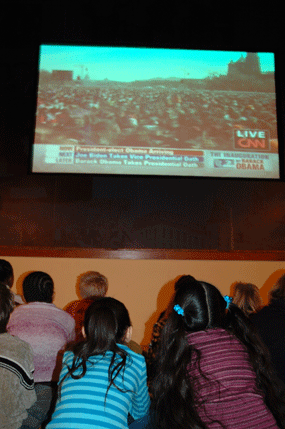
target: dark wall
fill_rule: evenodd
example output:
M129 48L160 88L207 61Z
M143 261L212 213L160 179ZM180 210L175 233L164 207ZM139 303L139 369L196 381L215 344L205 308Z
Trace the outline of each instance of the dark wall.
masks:
M283 102L284 96L282 40L284 36L281 10L270 10L268 5L257 2L240 2L235 6L226 2L193 1L189 4L179 1L174 4L159 2L104 1L99 3L85 0L74 2L36 0L4 3L1 12L1 53L0 60L1 80L0 165L1 185L0 208L0 245L70 246L108 248L173 248L235 250L284 250L285 226L284 181L272 181L143 177L115 177L67 175L30 175L30 147L33 137L37 68L37 52L39 43L86 43L145 46L150 45L213 49L227 49L247 51L277 50L277 72L280 142L284 164Z

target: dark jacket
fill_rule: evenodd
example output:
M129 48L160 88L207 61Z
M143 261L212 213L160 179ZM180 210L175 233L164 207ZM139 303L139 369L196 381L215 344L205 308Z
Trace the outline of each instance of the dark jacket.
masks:
M250 318L256 327L261 338L269 350L271 361L277 372L278 377L285 383L285 300L272 300L268 305L264 307L258 312L250 316Z

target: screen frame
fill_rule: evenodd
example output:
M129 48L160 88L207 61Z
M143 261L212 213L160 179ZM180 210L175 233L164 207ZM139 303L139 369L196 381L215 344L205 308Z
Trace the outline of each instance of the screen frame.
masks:
M55 175L70 174L80 175L81 174L94 176L104 176L106 175L115 177L120 176L140 177L144 176L149 177L168 177L177 178L212 179L247 180L284 181L284 166L285 162L284 155L284 146L283 142L284 128L284 115L281 114L284 110L284 90L281 83L280 74L280 56L278 51L270 49L263 50L258 48L257 53L269 52L273 54L275 59L275 87L276 107L278 146L279 167L278 172L279 177L248 177L209 175L204 175L189 174L185 175L175 174L163 174L157 173L153 174L150 172L141 175L136 172L126 174L125 172L86 172L70 171L66 172L62 171L33 171L34 141L31 140L29 161L30 159L29 172L32 174L51 174ZM111 47L142 48L148 48L152 49L156 48L165 49L184 49L194 51L220 51L243 52L252 52L252 50L248 51L244 50L230 49L228 47L224 49L207 49L204 47L199 48L180 47L176 47L164 45L157 46L143 45L129 46L126 44L123 45L107 44L102 43L98 44L80 44L72 42L73 43L42 43L38 45L38 58L37 81L35 100L35 112L36 110L36 101L38 92L39 76L40 48L42 45L65 46L104 47ZM34 135L36 119L34 117L34 124L33 135Z

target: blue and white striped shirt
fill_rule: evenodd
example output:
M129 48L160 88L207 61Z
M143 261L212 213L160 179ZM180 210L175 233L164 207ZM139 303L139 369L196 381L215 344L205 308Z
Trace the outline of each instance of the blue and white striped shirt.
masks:
M114 385L110 387L106 396L107 389L109 385L108 371L113 353L107 351L105 355L92 356L87 363L87 370L85 376L77 380L69 376L62 382L60 398L58 400L51 422L47 425L47 429L55 429L59 428L72 429L88 429L92 428L109 429L124 429L128 428L127 419L129 412L134 419L141 418L148 413L150 402L147 386L146 366L144 357L131 351L129 348L123 345L118 345L128 353L126 365L115 379L115 383L121 390L117 389ZM65 352L63 360L64 364L60 377L60 381L67 373L67 366L72 366L73 356L73 352ZM116 360L121 359L117 354ZM78 374L82 373L80 368Z

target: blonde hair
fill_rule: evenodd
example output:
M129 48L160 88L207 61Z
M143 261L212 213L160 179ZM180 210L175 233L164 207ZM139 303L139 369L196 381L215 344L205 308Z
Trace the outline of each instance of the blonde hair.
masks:
M257 311L261 308L263 304L258 287L256 285L249 283L237 282L234 286L233 300L232 302L240 308L247 316Z
M79 288L80 294L82 298L103 297L106 295L108 288L108 281L106 277L98 272L90 271L81 275L79 279Z

